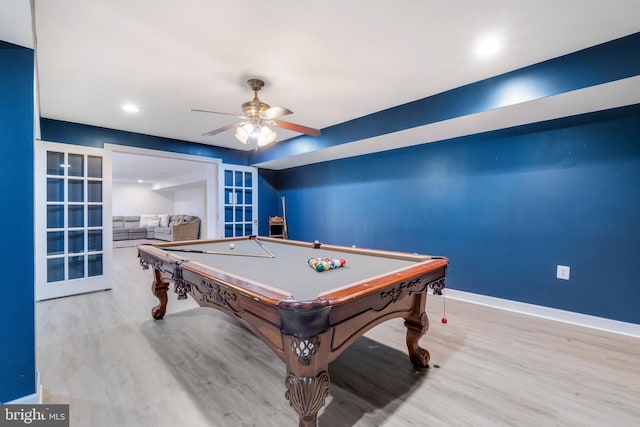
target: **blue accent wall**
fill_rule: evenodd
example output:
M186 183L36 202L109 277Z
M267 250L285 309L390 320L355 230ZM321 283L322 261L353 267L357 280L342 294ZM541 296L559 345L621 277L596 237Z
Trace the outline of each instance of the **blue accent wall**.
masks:
M41 140L102 148L107 144L112 144L142 148L221 159L225 163L247 165L247 153L243 151L172 139L88 125L51 119L43 118L40 120L41 132Z
M258 195L259 227L258 234L264 236L269 236L269 231L268 218L272 216L282 216L282 208L278 192L274 185L277 179L277 171L264 170L259 170L258 181Z
M0 402L7 402L36 392L35 365L34 277L34 242L33 135L34 113L33 86L34 54L33 50L0 41L0 158L4 160L0 171L0 191L4 208L0 210L0 223L5 225L2 232L2 241L5 249L2 285L3 295L0 304Z
M294 168L262 176L281 195L286 196L289 236L293 239L442 255L450 258L448 286L459 290L640 324L640 284L636 265L640 251L640 105L627 107L347 159ZM557 264L571 266L571 279L567 281L556 279Z

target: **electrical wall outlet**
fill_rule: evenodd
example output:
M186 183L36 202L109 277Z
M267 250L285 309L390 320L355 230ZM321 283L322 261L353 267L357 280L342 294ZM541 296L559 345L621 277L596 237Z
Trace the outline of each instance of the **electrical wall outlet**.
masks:
M568 266L561 265L557 265L557 277L558 279L569 280L570 278L570 267Z

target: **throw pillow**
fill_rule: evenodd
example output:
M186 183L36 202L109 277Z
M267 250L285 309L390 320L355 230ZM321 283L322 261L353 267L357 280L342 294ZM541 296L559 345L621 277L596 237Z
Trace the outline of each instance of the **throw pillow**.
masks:
M165 227L167 227L169 224L169 214L162 214L160 215L159 216L160 226Z
M144 214L140 216L140 228L146 228L149 226L148 224L150 220L159 220L158 215Z

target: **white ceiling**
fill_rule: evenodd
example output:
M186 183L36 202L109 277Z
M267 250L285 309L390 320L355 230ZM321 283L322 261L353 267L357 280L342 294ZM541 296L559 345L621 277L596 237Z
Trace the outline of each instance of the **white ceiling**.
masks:
M456 1L418 0L323 0L234 1L186 0L179 2L164 0L35 0L35 27L41 116L50 118L238 149L246 148L235 140L231 131L207 138L199 135L232 122L232 117L190 112L191 107L240 114L240 105L253 96L245 82L249 77L259 77L267 82L259 97L270 105L287 107L295 112L285 120L313 127L322 128L503 73L640 31L640 2L636 0L460 0ZM504 49L494 58L480 59L473 54L478 41L489 34L501 38ZM323 153L328 159L376 150L374 141L359 141ZM426 142L423 132L407 131L394 134L393 143L402 146ZM478 116L468 126L473 129L500 126L495 117ZM530 104L521 113L535 115L548 107L543 102ZM131 116L120 109L128 101L137 104L141 111ZM312 161L312 159L293 159L274 166L280 168ZM279 141L297 134L279 131Z
M26 0L3 0L0 4L0 40L12 43L13 44L34 49L34 44L31 7L30 1Z
M191 160L179 159L157 155L151 156L144 154L136 154L120 152L112 152L112 177L114 182L131 184L132 183L139 183L152 186L163 182L167 182L177 177L184 176L194 176L200 173L204 176L206 165L205 163Z

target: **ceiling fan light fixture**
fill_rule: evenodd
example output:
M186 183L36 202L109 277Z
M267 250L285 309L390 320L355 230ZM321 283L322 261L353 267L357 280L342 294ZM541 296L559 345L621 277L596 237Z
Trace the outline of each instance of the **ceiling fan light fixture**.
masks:
M257 146L265 146L274 142L277 137L277 133L270 129L269 127L261 125L254 125L251 123L247 123L242 126L238 127L236 131L235 136L242 144L257 144Z
M191 109L194 111L234 116L243 120L241 121L227 125L202 134L202 136L212 136L231 129L236 129L235 134L236 139L244 144L254 144L258 147L267 145L275 142L278 134L269 127L273 126L308 135L315 136L320 136L320 130L276 119L282 116L292 114L292 111L283 107L272 107L265 103L259 100L257 93L264 85L264 81L257 79L249 79L247 82L254 92L254 98L250 101L243 103L242 106L243 115L239 115L228 113L197 109Z
M260 146L265 146L272 143L276 140L277 135L278 134L266 126L262 126L259 133L257 141L257 145Z
M247 123L242 126L238 127L235 134L236 139L238 139L241 143L246 144L250 143L250 138L254 130L254 126L250 123Z

